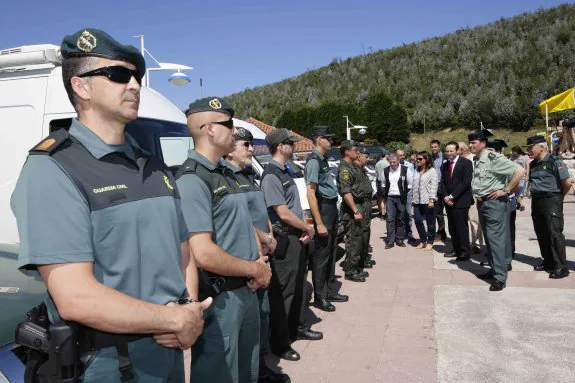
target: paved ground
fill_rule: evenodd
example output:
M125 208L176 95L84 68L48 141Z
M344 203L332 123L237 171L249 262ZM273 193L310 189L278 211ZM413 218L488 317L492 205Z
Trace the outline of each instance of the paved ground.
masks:
M539 253L528 208L523 212L518 212L517 227L517 258L513 263L514 271L510 273L507 288L501 292L489 292L487 284L474 276L481 270L479 255L474 261L459 265L451 264L442 256L450 244L436 243L435 252L426 252L410 247L384 250L382 238L385 232L384 223L377 219L373 220L372 244L377 265L369 271L371 275L367 283L342 282L341 292L350 295L350 302L337 305L337 312L325 313L310 307L309 315L314 323L313 329L324 331L325 339L317 342L299 341L292 346L302 354L302 361L290 362L270 358L269 363L289 374L293 383L324 382L360 383L379 382L407 383L412 382L575 382L575 274L563 280L549 280L546 273L532 271L532 265L538 262ZM575 198L570 195L565 202L565 231L570 269L575 269Z

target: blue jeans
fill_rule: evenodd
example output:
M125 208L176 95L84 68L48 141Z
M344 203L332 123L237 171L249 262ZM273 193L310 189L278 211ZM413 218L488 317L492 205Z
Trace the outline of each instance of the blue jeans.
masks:
M405 239L405 214L406 206L399 196L388 196L386 201L387 219L387 244L393 244L396 240L401 241Z
M433 244L436 232L435 221L435 208L429 208L427 204L414 204L414 218L416 227L421 241L425 241L429 244ZM425 219L427 226L427 232L424 224Z
M406 238L408 238L412 237L412 218L411 214L412 198L412 194L411 189L407 194L407 199L405 212L404 219L405 224Z

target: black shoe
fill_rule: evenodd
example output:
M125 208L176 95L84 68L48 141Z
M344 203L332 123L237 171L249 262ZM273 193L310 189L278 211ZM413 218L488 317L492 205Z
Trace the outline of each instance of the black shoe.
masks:
M511 263L507 265L507 271L512 271L512 264Z
M457 262L461 262L468 261L470 260L470 256L459 256L454 260Z
M335 306L325 299L317 299L315 300L314 301L314 306L323 311L328 312L333 312L336 310Z
M390 244L386 243L385 248L385 249L389 249L394 247L394 244L392 243Z
M368 253L372 253L373 251L373 247L370 245L368 245Z
M277 373L269 368L264 364L260 364L260 367L258 379L258 383L291 383L290 377L286 374L281 373ZM261 359L264 356L260 356Z
M314 341L323 339L323 333L321 332L312 330L308 328L304 328L306 329L298 329L297 334L295 340L307 340Z
M445 241L447 237L447 235L445 231L443 230L439 232L440 237L442 241Z
M409 235L411 236L408 236L407 240L409 244L410 243L415 242L416 240L413 236Z
M338 293L328 293L327 298L326 300L330 302L346 302L350 299L349 298L347 295L343 295Z
M368 262L371 263L372 266L375 266L377 264L375 260L371 259L369 259Z
M396 245L400 247L404 247L406 246L403 240L398 240L397 242L396 240Z
M345 279L354 282L364 282L366 281L365 277L358 274L346 274L344 278Z
M459 257L455 252L452 252L444 254L444 257L447 258L454 258Z
M543 262L533 268L535 269L533 270L538 271L543 271L552 272L553 270L553 269L546 266L544 262Z
M557 269L553 271L549 274L549 278L552 279L561 279L567 277L570 273L568 269L566 268L562 269Z
M373 268L373 265L370 263L366 261L365 261L363 265L363 268Z
M489 289L489 291L500 291L504 289L506 287L506 283L495 280L496 281L493 281Z
M494 278L494 274L493 271L488 271L487 273L479 274L478 273L477 278L484 280L489 280Z
M279 358L290 361L297 361L301 358L299 353L292 348L291 347L287 347L286 349L280 351L276 350L272 350L272 353L279 357Z
M365 271L361 271L359 274L359 276L366 278L369 277L369 272Z
M475 245L474 245L471 250L472 250L472 253L477 254L481 253L481 250L479 246Z

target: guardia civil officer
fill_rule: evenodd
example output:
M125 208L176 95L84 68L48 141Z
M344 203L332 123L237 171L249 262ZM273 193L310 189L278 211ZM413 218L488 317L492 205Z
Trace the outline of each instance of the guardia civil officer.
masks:
M362 224L363 238L366 245L364 249L360 265L365 268L372 268L376 263L376 261L372 260L370 252L371 250L370 242L371 230L371 218L372 204L373 188L370 180L367 174L367 170L366 166L368 162L370 154L365 146L358 145L358 155L354 163L362 172L360 178L363 191L363 201L361 202L362 206Z
M532 208L532 218L540 249L543 262L534 269L538 271L544 270L549 272L549 278L558 279L568 276L569 272L566 262L565 238L563 232L564 225L563 210L563 200L571 186L571 182L566 165L562 160L549 153L547 144L544 137L537 136L527 138L527 144L532 146L533 159L530 165L529 181L531 186Z
M329 300L341 300L340 296L329 292L328 283L335 258L334 246L337 234L337 227L338 212L337 207L338 193L334 176L330 171L328 162L325 155L331 147L333 134L328 126L317 126L312 128L311 134L315 146L306 162L305 169L305 179L307 187L307 196L317 235L315 239L315 250L311 257L311 266L314 289L314 305L322 311L331 312L335 311L335 307Z
M506 287L507 271L507 266L511 261L512 256L509 241L510 236L508 211L507 206L510 194L517 185L524 173L523 169L502 155L486 150L488 140L481 130L469 135L471 152L475 154L474 176L472 183L472 190L477 202L479 216L487 247L487 256L491 267L490 271L477 277L491 281L490 291L500 291Z
M313 340L323 339L322 333L313 331L300 322L303 301L305 277L307 269L308 257L308 242L316 236L313 227L304 221L302 208L297 187L294 180L286 167L286 162L292 157L294 143L301 140L286 129L275 129L266 136L266 142L272 155L272 159L267 165L262 178L262 189L264 193L269 215L278 244L275 251L271 256L272 274L272 281L270 285L270 344L272 352L284 359L291 360L299 360L300 356L290 345L291 341L300 339Z
M206 294L214 297L214 304L205 313L204 331L192 348L191 382L256 382L258 378L260 321L258 298L254 290L267 287L271 274L252 223L247 197L234 173L222 163L221 157L234 149L233 135L237 133L232 120L234 112L222 98L209 97L192 102L186 112L188 128L194 141L195 149L190 152L189 157L180 168L176 177L182 200L182 210L190 235L189 244L201 274L200 295Z
M254 149L252 145L253 136L250 131L242 127L236 127L237 133L234 137L234 150L226 155L226 166L234 172L239 186L246 194L249 209L254 227L265 254L274 253L277 243L272 233L271 224L268 218L267 209L263 193L255 181L252 163ZM285 374L277 373L266 366L265 357L269 351L269 328L270 304L267 288L261 288L257 290L260 309L260 350L258 383L289 382L290 378Z
M343 200L341 206L341 218L345 223L345 228L350 232L346 239L346 256L343 262L344 278L354 282L365 282L366 278L361 266L361 259L366 247L365 239L363 233L363 198L364 198L361 180L361 171L354 163L358 156L358 151L356 143L350 139L342 142L340 149L342 156L336 175L338 190Z
M67 130L58 130L31 149L11 199L11 206L16 218L20 237L19 268L38 271L46 283L49 294L45 301L52 326L64 326L63 320L80 324L76 331L77 356L90 361L82 377L83 382L115 382L137 380L141 382L184 381L184 369L181 348L189 348L203 327L202 312L211 300L200 305L197 301L197 271L187 248L188 235L180 207L180 197L170 172L162 162L141 149L125 131L125 125L138 117L141 81L145 71L145 60L135 47L121 44L102 30L86 28L64 38L61 46L63 85L78 116ZM188 289L181 269L186 270ZM60 375L56 380L72 377ZM60 356L67 359L71 354Z

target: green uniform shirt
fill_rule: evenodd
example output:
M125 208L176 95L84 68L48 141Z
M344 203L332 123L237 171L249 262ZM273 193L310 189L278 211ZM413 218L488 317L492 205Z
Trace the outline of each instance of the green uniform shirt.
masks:
M231 255L244 260L258 260L258 250L252 218L248 206L248 199L246 193L240 192L226 194L214 207L212 201L212 193L206 184L195 174L185 173L176 182L180 192L182 210L186 225L190 234L202 232L210 232L214 243ZM194 150L190 150L189 156L213 172L218 168L224 168L223 162L215 165L206 158ZM236 177L225 172L227 183L237 183Z
M309 158L305 166L305 176L306 186L312 183L318 185L317 187L320 195L324 198L329 199L335 199L338 195L338 189L333 175L330 171L328 162L320 152L313 148L312 153L318 157L317 159Z
M109 198L105 205L91 208L71 177L54 157L47 155L30 155L23 168L11 199L11 206L17 220L20 239L18 266L24 269L35 269L37 265L88 262L94 263L94 277L104 285L141 300L163 305L184 295L186 289L181 270L180 243L188 239L188 233L180 206L180 200L169 177L162 178L162 174L171 174L166 167L155 182L156 171L137 171L133 149L128 145L108 145L92 131L74 119L68 133L82 144L89 152L90 162L85 164L93 173L86 172L88 177L95 182L94 189L84 191ZM170 187L173 195L160 196L157 192ZM99 184L101 176L117 187L104 187L106 183ZM53 319L56 313L49 297L47 303ZM105 175L99 170L102 163L109 164ZM116 179L118 174L125 176L120 186ZM126 141L132 143L132 139L126 134Z
M531 163L529 179L531 184L531 192L534 193L546 193L544 192L555 193L562 192L561 182L569 177L567 166L562 160L548 153L543 160L534 159Z
M474 175L472 183L473 193L475 197L483 197L497 190L503 189L507 185L507 181L514 173L518 166L517 164L500 154L484 149L480 156L476 156L474 160Z
M354 164L349 163L342 159L338 168L336 177L339 194L343 197L346 193L352 193L354 199L366 198L370 198L372 194L372 188L369 179L362 169L361 169Z

